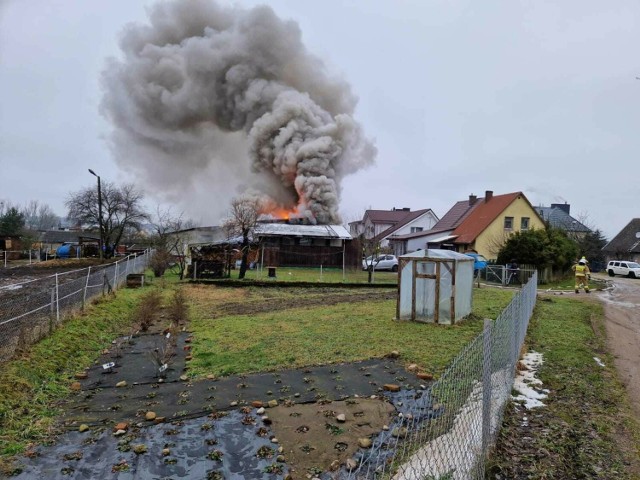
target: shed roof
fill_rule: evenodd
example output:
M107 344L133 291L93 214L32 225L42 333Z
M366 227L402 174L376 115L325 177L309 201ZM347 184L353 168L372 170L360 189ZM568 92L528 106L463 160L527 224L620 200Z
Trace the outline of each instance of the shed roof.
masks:
M311 225L299 224L277 223L259 223L255 229L255 236L285 236L310 237L332 239L340 239L351 240L353 236L341 225Z
M51 231L42 231L39 235L40 241L47 243L55 243L78 242L81 237L85 239L99 240L99 235L91 232L75 231L49 230Z
M411 258L434 259L438 260L443 259L450 259L460 261L469 261L473 262L475 260L473 258L461 253L456 252L451 250L441 249L428 249L424 250L420 250L402 255L400 258Z

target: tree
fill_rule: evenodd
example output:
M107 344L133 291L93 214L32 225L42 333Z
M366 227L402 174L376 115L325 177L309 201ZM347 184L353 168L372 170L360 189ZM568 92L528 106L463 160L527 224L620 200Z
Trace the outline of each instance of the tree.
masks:
M0 212L0 235L13 236L18 236L22 234L25 222L24 221L24 215L14 206L9 206L7 209L3 208L2 212Z
M143 194L132 184L125 184L121 188L110 182L102 182L102 209L103 213L101 238L103 239L106 258L110 257L118 246L124 234L131 230L140 230L140 223L149 217L142 207ZM98 194L95 188L88 187L79 191L70 194L65 204L68 210L68 218L98 229L100 224Z
M552 227L545 230L532 230L516 232L508 238L498 255L497 263L505 264L516 258L518 263L535 265L536 269L551 266L554 271L566 271L571 265L577 256L577 248L574 242L568 238L566 232Z
M42 204L37 200L30 200L21 210L25 219L25 227L30 230L50 230L56 228L60 222L60 217L54 213L53 209L48 204Z
M587 233L581 238L576 241L578 248L578 252L579 256L585 256L591 263L604 263L605 259L602 249L607 243L607 240L599 229Z
M242 237L241 250L241 264L238 279L244 279L246 273L251 239L252 239L258 219L262 212L262 206L259 199L251 197L240 197L232 201L228 219L224 224L230 234Z
M171 211L171 208L163 209L157 206L156 215L152 222L154 233L152 238L152 242L156 250L151 261L151 265L155 276L162 276L172 261L175 261L179 270L179 276L182 281L186 268L186 242L188 234L184 231L194 226L192 221L183 219L183 213L175 214Z

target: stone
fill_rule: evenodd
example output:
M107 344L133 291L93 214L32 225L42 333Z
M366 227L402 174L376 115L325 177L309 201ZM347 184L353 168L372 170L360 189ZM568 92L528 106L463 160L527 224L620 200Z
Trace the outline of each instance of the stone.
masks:
M399 351L395 350L392 351L386 355L386 357L392 359L396 359L400 357L400 355Z
M89 426L86 424L81 424L78 429L79 432L84 432L88 430L89 430Z
M382 428L382 430L387 431L389 430L389 426L387 425L383 425Z
M127 430L129 425L125 422L119 422L121 423L117 423L114 428L115 431L120 430Z
M276 461L282 463L284 463L286 461L284 455L279 455L276 457Z
M154 423L158 424L160 423L164 423L166 419L166 417L162 417L158 416L154 419Z
M79 372L74 375L75 379L82 380L87 379L88 377L88 373L86 372Z
M269 425L272 424L272 421L268 416L264 415L263 417L262 415L262 420L265 425Z
M277 444L279 443L277 438L275 437L273 437L270 439L272 443Z
M182 381L188 381L189 377L187 375L183 375L178 378Z
M370 448L372 444L372 440L366 437L362 437L358 439L358 445L362 448Z
M109 350L108 349L104 349L102 352L103 355L107 355L109 354Z
M258 400L254 400L256 401L252 401L251 404L254 408L259 408L263 407L263 402Z
M117 383L116 383L115 387L118 388L123 388L127 386L127 382L123 380Z
M418 365L414 363L407 366L407 370L411 372L414 372L418 370Z
M70 389L73 391L80 391L82 387L80 383L76 381L71 384Z
M337 460L332 461L329 467L329 470L332 471L337 471L340 467L340 461L336 459Z
M215 375L211 374L209 374L205 377L210 380L214 380L216 379Z
M421 372L416 374L417 378L421 379L422 380L433 380L433 375L428 373Z
M166 448L162 449L162 453L161 451L162 456L169 456L170 454L171 453L169 448Z
M401 388L399 385L393 384L385 384L384 383L383 388L385 391L394 392L399 392Z
M185 361L191 361L193 357L191 357L193 356L189 354L189 356L188 354L185 358Z
M357 461L352 458L350 458L346 460L345 465L347 469L347 470L351 471L358 467L356 466L358 465Z
M148 411L145 415L145 419L149 421L152 421L156 419L157 417L156 413L152 411Z
M408 431L406 427L397 427L392 430L391 435L396 438L404 438L408 435Z
M263 407L261 407L256 410L256 414L261 415L263 415L265 412L265 408Z
M230 406L232 407L236 407L238 404L238 402L236 401L232 401L231 403L230 401Z
M279 454L282 454L284 451L284 447L281 446L277 448L279 449L277 450Z
M188 337L185 339L185 343L191 343L192 341L192 337Z
M268 406L269 408L273 408L278 406L278 401L274 399L268 401Z
M159 378L158 381L158 383L164 383L164 379L163 378Z
M336 415L336 421L342 423L344 423L346 420L346 415L343 413Z
M142 444L136 444L138 445L134 445L132 449L134 453L139 455L147 452L147 448L146 445Z
M121 430L117 430L114 432L114 436L121 436L125 434L126 432L125 430L119 429Z
M300 397L300 393L295 393L294 396L295 398L299 398Z

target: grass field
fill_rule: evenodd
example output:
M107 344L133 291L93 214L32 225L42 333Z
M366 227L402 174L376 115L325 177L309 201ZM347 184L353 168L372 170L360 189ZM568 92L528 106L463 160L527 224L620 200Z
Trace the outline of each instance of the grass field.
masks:
M262 270L247 270L245 278L248 280L266 280L278 282L349 283L368 283L368 272L361 269L346 269L343 275L342 269L336 268L312 268L290 267L278 267L276 270L276 275L275 279L269 278L267 269ZM386 271L375 271L373 274L372 283L397 284L397 273ZM231 279L237 279L239 270L231 270Z

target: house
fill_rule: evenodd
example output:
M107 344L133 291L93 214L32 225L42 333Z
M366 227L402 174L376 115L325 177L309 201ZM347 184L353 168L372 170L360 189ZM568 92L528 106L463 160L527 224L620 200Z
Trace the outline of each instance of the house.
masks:
M521 191L494 196L493 191L486 191L483 199L471 194L467 200L456 202L452 207L434 226L431 230L396 236L392 242L393 250L399 255L422 249L439 248L461 252L474 251L488 258L496 258L499 249L510 234L531 229L545 229L545 224L540 215Z
M351 237L362 237L368 240L373 240L383 247L388 246L391 237L430 230L438 221L439 219L431 209L424 209L413 211L409 208L394 208L391 210L366 210L362 220L349 223Z
M634 218L608 243L604 246L602 250L605 256L606 262L613 260L628 260L640 262L640 218Z
M536 209L545 222L551 227L563 230L572 238L576 239L582 237L592 230L570 215L570 204L566 203L562 204L552 203L550 207L538 206Z

